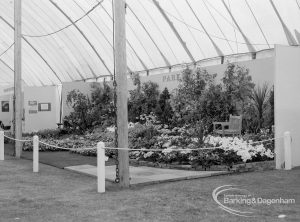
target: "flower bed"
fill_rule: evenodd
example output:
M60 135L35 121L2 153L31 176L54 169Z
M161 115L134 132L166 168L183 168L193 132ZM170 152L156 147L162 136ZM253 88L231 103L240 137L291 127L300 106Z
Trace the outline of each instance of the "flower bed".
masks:
M184 165L184 167L197 168L207 170L215 166L220 166L217 168L230 168L234 165L239 164L272 160L274 157L274 141L272 141L273 135L266 131L254 135L248 134L241 137L222 137L210 135L200 138L195 136L195 130L191 126L175 127L172 128L166 125L155 123L155 116L146 117L145 123L129 124L129 148L137 151L129 151L130 160L140 162L144 161L149 162L153 165L157 165L164 164L169 166ZM114 127L111 127L104 131L95 129L92 133L87 133L83 135L72 135L60 137L43 134L39 135L41 141L58 147L69 148L71 152L77 153L83 155L96 156L96 149L97 142L102 141L109 147L114 147L113 143L114 139ZM57 151L62 149L40 144L40 151ZM23 146L23 150L32 150L32 142L26 142ZM116 150L106 150L107 157L115 157ZM92 147L95 149L83 149ZM29 139L32 137L27 137L24 139Z
M194 129L188 126L169 128L167 125L153 124L153 120L145 123L146 124L136 124L129 133L133 137L130 141L130 149L142 149L142 151L136 151L130 152L130 158L134 160L165 164L201 166L201 167L208 168L213 165L224 165L229 167L235 164L250 162L256 162L270 160L274 159L274 141L271 140L274 135L267 131L262 131L258 134L247 134L241 137L222 137L209 135L201 139L196 137L195 138ZM147 149L151 149L151 151L147 151Z
M61 149L57 147L67 148L70 149L70 152L76 153L87 156L96 156L97 151L96 150L97 142L101 141L105 142L107 146L112 146L113 138L113 134L109 132L98 132L96 131L91 133L87 133L84 135L70 135L62 137L57 137L50 135L45 136L38 134L41 142L44 142L39 144L39 151L66 151L65 149ZM33 147L31 142L23 142L23 151L32 151ZM106 150L106 155L111 157L113 151L109 150ZM25 136L23 140L31 140L33 136ZM44 143L49 144L53 146L48 146L42 143ZM83 149L85 148L96 148L94 149Z
M162 137L164 140L169 140L162 145L162 150L160 151L143 151L135 151L130 154L131 159L151 162L156 163L179 165L190 165L194 167L200 166L205 169L213 165L221 165L229 167L239 163L253 162L271 160L274 158L274 154L272 150L262 143L256 143L250 140L246 142L243 138L231 137L220 137L208 136L204 139L204 143L201 148L197 149L196 144L196 138L194 138L195 143L191 143L186 147L176 146L172 140L177 140L181 138L177 136L173 137ZM157 144L160 141L159 138ZM180 151L176 150L180 149ZM214 148L216 149L209 149Z

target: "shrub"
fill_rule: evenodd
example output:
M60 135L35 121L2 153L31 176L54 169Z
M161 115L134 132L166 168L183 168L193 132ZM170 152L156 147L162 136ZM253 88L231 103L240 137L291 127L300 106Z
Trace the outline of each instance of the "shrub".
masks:
M198 68L194 70L187 68L183 71L183 76L172 100L172 104L175 113L174 118L174 123L183 125L187 123L198 130L198 135L202 136L212 131L212 121L223 121L227 120L230 114L236 114L239 107L242 113L245 105L249 100L251 93L251 91L254 85L251 81L251 76L248 75L248 71L238 66L231 64L229 64L225 72L225 75L220 84L216 84L215 81L216 74L210 74L205 70Z
M226 93L228 99L231 104L235 109L234 111L239 114L243 114L244 108L246 104L250 101L255 84L252 82L252 78L249 74L249 70L234 64L229 63L222 79L224 89Z
M271 92L266 82L261 86L259 85L254 88L253 93L251 97L251 101L245 106L244 111L244 121L243 123L245 131L249 132L258 133L261 129L266 128L272 129L271 128L272 124L274 120L273 115L274 111L270 102L270 101L275 99L273 98L275 97L271 98Z
M170 94L167 88L165 88L160 95L159 98L158 102L156 106L155 113L157 116L159 121L163 124L170 124L173 116L173 110L170 103Z
M267 83L264 83L262 87L261 86L257 86L254 90L252 100L253 98L255 109L256 109L257 119L258 124L257 127L257 131L261 129L265 126L267 125L266 116L266 115L270 108L269 100L269 96L270 92Z
M113 124L114 122L115 113L114 109L113 100L114 93L112 88L105 82L103 82L103 88L98 85L95 84L91 86L93 90L91 94L92 108L92 113L91 113L93 121L93 125L101 126L104 128Z
M134 77L134 83L137 87L133 90L129 90L130 96L128 103L128 117L129 121L134 122L140 121L139 117L143 114L149 115L151 112L155 112L159 95L158 86L158 84L150 81L146 82L142 84L141 83L138 75Z
M220 84L216 84L218 85L211 85L204 93L202 98L202 102L201 111L203 118L202 120L206 122L204 124L207 128L207 132L212 132L213 125L211 124L215 121L227 121L228 116L234 111L234 108L231 103L227 96L227 93L222 90L222 85Z
M201 110L203 99L202 95L203 95L205 90L211 85L213 84L216 75L211 75L205 70L198 68L194 71L186 67L182 74L182 78L177 89L175 89L173 98L172 99L172 104L174 111L174 121L177 125L192 124L200 121L204 118L201 112Z
M73 110L68 117L67 115L64 119L64 122L67 122L70 128L74 130L79 130L77 131L83 132L87 129L93 126L93 122L94 120L91 114L92 110L92 104L89 98L78 90L72 90L67 96L66 104L70 106L74 109ZM66 125L66 123L63 124Z
M155 129L153 125L137 124L136 123L135 127L129 129L129 136L128 134L129 140L129 147L132 149L138 149L145 148L149 149L154 146L154 145L156 141L154 137L155 136L158 134L157 130Z
M109 85L105 81L102 86L92 85L92 89L91 98L85 95L78 90L72 90L67 96L67 104L73 108L73 110L70 115L65 117L64 122L64 126L69 132L74 131L78 131L82 133L89 129L99 125L104 127L111 125L114 121L113 96L113 92Z
M30 133L26 133L22 135L25 137L33 137L35 135L39 136L39 138L59 138L61 135L61 130L59 129L44 129L46 130L41 130L37 132Z

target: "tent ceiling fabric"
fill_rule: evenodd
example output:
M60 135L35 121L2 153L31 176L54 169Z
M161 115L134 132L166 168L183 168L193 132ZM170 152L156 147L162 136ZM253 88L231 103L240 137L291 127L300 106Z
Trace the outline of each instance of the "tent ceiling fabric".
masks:
M138 71L170 66L218 56L240 53L253 52L274 47L274 44L298 45L300 28L300 1L294 0L163 0L127 0L126 15L127 57L128 71ZM113 71L113 27L112 0L22 0L22 69L23 81L28 85L51 85L69 81L95 79L112 75ZM0 0L0 84L13 83L13 70L14 36L13 29L14 9L13 0Z

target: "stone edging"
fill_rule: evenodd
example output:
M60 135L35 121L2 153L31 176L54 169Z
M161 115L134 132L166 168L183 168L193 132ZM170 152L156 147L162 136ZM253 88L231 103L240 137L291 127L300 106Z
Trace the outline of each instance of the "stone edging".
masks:
M241 172L262 171L275 169L275 161L273 160L269 161L255 162L246 163L238 164L234 165L231 167L224 165L213 165L209 167L198 166L186 165L174 164L158 163L146 161L138 160L134 160L130 159L130 165L137 166L145 166L161 168L174 169L188 170L205 171L222 171Z

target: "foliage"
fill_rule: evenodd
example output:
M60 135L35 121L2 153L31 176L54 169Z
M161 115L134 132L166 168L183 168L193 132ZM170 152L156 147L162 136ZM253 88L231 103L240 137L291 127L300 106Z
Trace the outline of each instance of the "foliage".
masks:
M45 130L34 133L34 135L38 135L40 140L48 144L59 147L65 148L69 148L71 152L78 153L84 155L92 156L96 156L96 148L98 142L100 141L105 142L106 146L112 146L114 138L114 133L104 130L103 132L102 128L95 128L91 133L87 133L83 135L79 135L73 134L66 136L59 136L59 130ZM48 146L40 142L39 147L39 151L66 151L55 147ZM23 151L32 151L32 141L23 143ZM112 151L108 149L105 151L106 155L110 157L114 155ZM24 135L24 139L28 140L32 139L33 135L29 134ZM87 150L81 148L89 148L87 147L95 149L91 149Z
M77 130L82 132L92 126L93 120L91 113L92 113L92 104L89 98L78 90L73 90L67 95L67 99L66 101L68 106L72 106L73 110L68 117L67 115L64 120L64 124L65 126L68 124L70 128L74 129L72 130Z
M141 84L139 76L138 75L133 77L134 79L134 84L136 85L136 89L132 90L129 91L130 95L130 97L128 103L128 117L129 121L134 122L135 122L139 121L139 117L143 114L150 114L151 112L155 112L156 107L159 95L158 86L158 84L150 81Z
M183 76L172 100L172 104L175 113L173 121L182 125L186 123L194 125L194 127L198 129L198 135L204 135L212 131L212 121L226 121L229 117L230 114L244 114L246 104L249 103L254 85L252 82L251 77L248 70L233 64L228 64L222 83L218 84L215 83L215 75L210 74L205 70L198 68L194 70L187 68L183 71Z
M174 117L177 124L189 124L194 123L201 120L202 118L200 110L201 110L201 104L202 102L201 97L204 91L209 85L213 84L214 79L216 75L211 75L205 70L198 68L194 71L187 67L182 74L182 78L177 89L175 89L175 94L172 100L172 105L174 109Z
M187 128L182 128L178 129L173 128L172 130L162 129L157 130L160 134L154 138L156 142L151 148L161 150L160 152L148 151L144 147L145 151L137 151L130 153L130 157L135 159L166 163L189 164L195 166L200 165L204 167L208 167L212 165L224 165L231 166L238 163L247 162L270 160L274 158L274 148L274 144L270 141L259 143L254 143L250 138L255 137L252 135L247 135L249 136L244 138L222 137L224 138L218 137L208 136L204 138L204 142L202 147L197 146L197 138L190 138L185 138L184 133L190 130ZM271 139L268 133L256 138L260 139L265 138ZM215 149L201 149L207 147L215 147ZM182 143L185 139L186 139L186 143ZM199 150L190 150L196 148ZM184 150L177 150L182 149Z
M234 164L242 162L241 158L235 151L231 150L225 151L222 149L215 149L217 150L209 151L194 151L190 158L193 166L197 166L199 165L205 168L207 168L213 165L224 165L231 166Z
M252 141L270 140L274 135L268 130L263 130L256 134L247 134L240 138L226 137L216 137L209 135L201 139L202 143L199 143L200 138L195 137L195 129L192 125L187 125L180 127L171 127L157 121L157 117L153 113L149 115L143 115L139 117L142 123L129 123L129 148L134 149L144 149L144 151L138 151L130 152L130 158L156 162L182 164L190 164L194 166L200 165L204 167L208 167L212 165L224 165L231 166L235 164L244 162L261 161L273 159L274 155L274 141L270 141L255 143ZM43 139L44 142L57 146L71 149L70 151L78 154L96 156L96 146L97 142L101 141L105 142L106 146L113 146L114 136L114 128L108 128L104 131L102 127L94 129L91 133L80 135L72 135L66 138L54 138L53 134L43 132L39 135L46 135ZM40 144L40 150L60 151L60 149L50 147ZM115 157L116 150L106 150L106 155L110 157ZM31 150L32 146L31 142L24 144L23 150ZM149 149L160 150L159 152L147 151ZM94 149L85 150L86 147L94 147ZM200 149L207 148L215 147L215 149ZM184 149L179 151L177 149Z
M163 124L170 124L173 116L173 110L171 106L170 99L170 94L167 88L165 88L160 95L159 98L155 111L155 113L157 116L159 121Z
M225 91L229 101L230 101L232 106L234 106L235 110L234 111L240 114L242 114L244 109L244 106L248 103L250 99L255 85L252 81L252 77L249 74L249 70L234 64L230 63L229 63L225 72L222 80L224 88Z
M144 95L145 100L143 106L143 114L149 114L152 112L154 112L156 107L159 96L158 85L159 84L149 81L142 84L142 92Z
M148 149L154 146L155 142L155 136L157 136L159 132L158 131L154 124L157 122L157 117L152 113L149 115L142 115L139 117L140 121L135 124L129 124L128 136L129 142L129 148L134 149L139 149L143 148Z
M33 137L35 135L39 136L39 138L58 138L62 135L64 134L61 133L61 129L44 129L46 130L41 130L37 132L27 133L23 133L23 136L26 137Z
M158 133L154 127L150 125L140 124L136 124L134 128L130 128L129 131L129 147L133 149L139 149L144 148L149 149L154 145L156 141L154 137Z
M205 70L198 68L196 70L192 70L187 67L182 74L182 78L177 89L175 90L175 94L172 99L172 104L174 111L173 121L174 125L181 126L185 124L191 125L194 129L194 135L200 139L199 142L201 145L204 132L207 125L205 125L207 119L203 115L202 111L203 107L203 103L204 93L206 89L210 87L214 83L214 79L216 75L211 75Z
M199 138L195 137L194 128L189 125L186 125L182 127L170 127L156 121L153 115L141 117L141 119L145 118L148 120L143 124L137 123L130 131L130 140L135 142L130 144L131 149L143 149L146 151L140 151L130 152L130 158L140 160L144 160L156 162L184 164L201 165L208 168L211 165L224 165L231 166L235 164L244 162L261 161L273 159L274 151L274 142L270 140L274 135L267 130L261 131L258 135L248 134L240 138L226 137L216 137L209 135L204 137L202 145L199 142ZM146 149L154 149L161 150L160 152L148 151ZM269 141L251 144L255 141L261 141L263 140L267 140ZM207 147L220 147L213 149L200 149ZM195 148L199 149L199 151L190 150ZM183 151L175 151L178 149L183 149Z
M253 93L251 97L251 101L245 106L244 117L244 125L245 131L249 132L258 133L261 129L265 128L269 128L270 130L275 118L271 115L273 114L274 116L274 105L273 108L269 101L274 100L274 95L272 99L271 91L268 86L266 82L261 86L259 85L254 88Z
M94 120L93 124L96 125L101 125L104 127L108 126L114 123L114 115L115 117L113 102L113 91L111 87L105 82L104 82L102 88L98 85L92 85L93 90L91 94L92 108L92 115Z
M211 133L213 127L212 122L217 121L226 121L231 113L233 113L234 108L231 103L227 96L227 93L222 90L222 85L220 84L216 84L218 85L212 85L204 92L202 102L201 110L203 118L203 122L204 120L207 127L207 131Z
M242 125L243 133L248 133L255 132L257 131L258 121L256 110L256 109L253 102L249 102L249 103L245 105L244 109L245 109L243 113L243 120Z
M91 99L89 96L85 95L78 90L72 90L67 96L67 105L72 106L73 110L68 117L67 115L64 120L64 128L66 128L70 131L78 131L82 133L98 125L107 126L112 124L113 122L114 113L112 100L113 96L113 92L109 85L105 81L102 86L95 85L91 85L93 90L91 94Z
M264 83L262 87L258 85L254 90L252 98L253 99L256 112L257 120L258 123L257 128L260 129L263 127L264 120L265 120L264 116L266 113L269 107L268 98L269 100L269 88L267 84L268 83Z
M252 133L246 134L243 136L244 140L251 141L265 141L266 139L268 142L263 143L266 149L270 149L273 153L274 151L275 145L275 141L269 141L267 140L270 140L274 138L274 136L275 136L273 131L269 129L260 129L260 131L256 133Z

